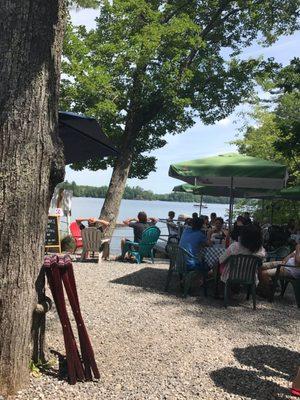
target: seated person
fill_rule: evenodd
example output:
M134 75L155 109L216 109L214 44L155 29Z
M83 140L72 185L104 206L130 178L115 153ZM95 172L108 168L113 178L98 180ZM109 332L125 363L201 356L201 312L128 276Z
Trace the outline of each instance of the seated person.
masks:
M81 230L85 229L86 227L83 223L83 222L87 222L88 223L88 227L95 227L100 230L103 231L111 224L105 220L94 218L95 217L85 218L80 217L76 219L76 222Z
M300 244L300 226L299 222L296 222L294 231L295 232L290 235L289 243L293 244L294 245L293 248L296 244Z
M156 225L158 219L153 217L149 218L148 218L146 213L142 211L140 213L139 211L137 218L127 218L129 219L123 221L123 225L133 228L134 236L134 242L138 243L141 241L144 230L152 226ZM121 246L122 254L121 258L124 259L126 253L129 249L129 246L125 244L127 243L125 242L130 242L131 240L124 238L121 241Z
M296 234L297 232L296 224L296 220L294 219L290 219L287 224L286 227L287 233L288 231L289 236L293 234Z
M166 221L167 226L169 234L169 236L178 236L178 227L174 220L175 216L175 212L173 211L169 211L167 220Z
M76 222L81 230L85 229L86 227L83 223L83 222L87 222L88 223L88 227L94 227L101 231L101 232L105 232L105 231L110 224L110 223L104 220L95 218L93 217L87 218L83 218L81 217L76 219ZM109 239L104 239L101 244L99 251L102 252L102 258L108 260L109 258L110 247L109 244Z
M236 243L239 239L240 233L243 226L246 225L245 220L243 216L238 216L235 222L234 223L233 228L230 233L230 237L232 241L236 241Z
M214 246L215 245L225 245L225 241L227 234L227 230L223 229L224 221L221 217L219 217L215 219L214 223L214 227L209 230L207 235L208 239L210 245Z
M210 227L209 219L208 216L204 215L200 217L203 218L203 228L204 230L208 230Z
M201 230L203 225L203 220L199 218L194 218L196 219L192 219L192 226L185 228L180 239L179 246L185 249L194 256L198 258L201 248L207 244L207 239ZM200 261L194 259L188 258L187 261L187 270L199 270L204 269L204 265Z
M210 226L213 228L215 224L215 221L217 217L217 214L214 212L213 211L210 215Z
M229 265L227 264L228 258L232 255L236 255L240 254L247 255L254 255L259 257L263 259L265 256L265 250L262 246L262 233L260 228L256 225L249 224L241 228L240 234L239 241L232 243L224 252L219 259L219 263L223 265L220 266L221 280L222 282L226 283L229 275Z
M271 282L271 278L275 276L277 270L277 266L281 265L279 273L279 277L282 278L300 279L300 245L299 243L296 247L295 251L288 255L284 260L280 261L267 262L263 264L262 269L259 275L259 278L264 294L269 295L271 286L270 287ZM298 266L299 268L294 268Z
M194 212L193 214L192 212L192 216L191 218L187 218L185 221L185 226L187 226L191 227L193 223L193 220L198 218L198 213Z
M175 214L175 212L173 211L169 211L168 214L167 222L174 222Z
M244 222L245 220L244 225L247 225L252 223L252 221L250 217L250 213L248 212L244 212L243 214Z

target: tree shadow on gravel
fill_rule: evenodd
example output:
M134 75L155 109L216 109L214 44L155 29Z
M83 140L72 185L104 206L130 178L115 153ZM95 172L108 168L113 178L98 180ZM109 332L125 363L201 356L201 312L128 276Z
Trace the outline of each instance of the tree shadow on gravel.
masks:
M255 310L252 309L252 303L245 301L238 307L229 307L225 309L222 302L207 298L202 297L198 302L198 307L187 307L180 309L183 314L193 317L198 318L201 326L208 326L212 329L218 329L219 326L223 326L226 331L232 329L238 329L239 333L248 335L250 333L263 335L269 338L277 334L286 334L298 336L298 328L300 321L300 314L295 306L290 308L284 305L276 305L266 302L258 304L258 308Z
M230 367L226 367L212 372L210 375L215 384L229 393L257 400L282 399L290 399L288 384L293 378L300 363L300 354L283 347L278 347L270 345L258 345L244 348L237 348L233 349L234 356L244 368ZM281 386L273 380L276 379L283 379L287 382L285 386ZM252 368L247 371L244 366Z
M245 348L234 348L233 350L235 358L242 364L253 367L261 371L266 376L272 376L276 375L290 380L295 373L297 368L300 364L300 353L286 348L269 345L256 345L254 346L249 346Z
M181 294L178 276L173 274L167 293L165 290L165 286L167 278L168 270L167 268L157 268L148 266L136 271L132 272L121 277L112 280L109 282L118 284L137 287L143 290L166 295L167 296L180 296ZM209 295L206 299L203 295L203 288L192 282L192 289L189 295L190 297L199 296L201 304L224 310L223 300L217 299L214 298L214 286L212 281L209 281L208 292ZM246 293L243 287L241 293L230 299L229 309L252 308L252 299L246 302ZM290 307L295 307L295 300L293 291L291 285L288 289L284 298L275 297L273 305L282 307L282 309ZM270 304L267 300L257 297L258 310L262 304ZM129 262L128 265L130 267Z
M150 291L167 294L169 292L165 292L164 289L167 277L167 270L165 269L150 267L146 267L139 270L126 275L116 279L109 282L118 284L138 287L148 291Z
M153 267L146 267L110 281L112 283L130 286L134 286L140 288L144 290L161 294L168 296L175 296L182 295L180 287L179 280L178 276L175 273L171 280L168 291L165 291L165 287L168 273L168 269L157 268ZM199 286L198 287L196 282L192 282L190 296L203 296L203 288Z

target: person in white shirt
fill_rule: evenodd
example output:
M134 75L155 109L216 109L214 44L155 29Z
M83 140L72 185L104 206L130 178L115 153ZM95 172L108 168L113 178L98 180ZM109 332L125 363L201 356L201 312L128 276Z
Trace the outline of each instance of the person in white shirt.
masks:
M210 245L214 246L219 245L225 245L225 240L228 234L227 230L223 229L224 221L221 217L217 217L214 222L214 226L210 229L209 230L207 235L208 239Z

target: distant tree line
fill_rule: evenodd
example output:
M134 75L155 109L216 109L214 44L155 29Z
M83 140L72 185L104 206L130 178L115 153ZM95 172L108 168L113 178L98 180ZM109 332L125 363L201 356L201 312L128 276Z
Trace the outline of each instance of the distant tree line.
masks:
M123 197L123 199L142 200L158 200L163 201L186 202L194 202L198 203L200 200L200 196L189 193L174 192L165 194L156 194L150 190L146 190L138 186L132 187L126 186ZM98 187L83 185L78 185L74 182L70 183L67 180L66 182L59 184L59 186L73 191L73 197L82 197L105 198L108 186L104 186ZM204 196L203 201L207 203L219 203L223 204L228 203L228 199L225 197L220 197Z

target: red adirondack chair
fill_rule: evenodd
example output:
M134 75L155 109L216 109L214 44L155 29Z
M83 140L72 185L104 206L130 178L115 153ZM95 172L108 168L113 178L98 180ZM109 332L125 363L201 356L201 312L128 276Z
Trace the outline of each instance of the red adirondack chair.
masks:
M78 248L82 248L83 244L82 240L81 231L76 221L75 221L70 224L70 228L71 234L75 241L76 245L74 252L75 253Z

